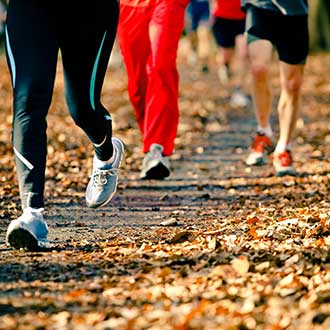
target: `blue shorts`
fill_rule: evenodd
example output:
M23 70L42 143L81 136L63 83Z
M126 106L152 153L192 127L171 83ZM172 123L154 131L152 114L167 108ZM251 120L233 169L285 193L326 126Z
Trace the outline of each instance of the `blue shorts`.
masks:
M191 19L191 29L192 31L196 31L201 22L206 23L208 23L210 14L210 9L209 2L207 1L191 1L188 7L187 11Z

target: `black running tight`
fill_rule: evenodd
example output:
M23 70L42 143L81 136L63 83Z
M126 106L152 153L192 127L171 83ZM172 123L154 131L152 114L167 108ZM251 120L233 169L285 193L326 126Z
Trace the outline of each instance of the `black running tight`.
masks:
M6 42L7 58L11 72L14 94L13 143L23 209L29 206L38 208L43 206L43 195L45 179L45 171L47 143L46 130L47 126L46 117L52 97L58 54L60 49L64 72L67 104L71 115L78 126L84 131L94 145L102 144L105 150L98 150L98 155L105 160L111 157L112 152L111 137L111 117L100 101L101 90L116 31L118 19L118 0L75 1L71 0L11 0L8 9L6 32ZM103 143L106 137L109 145Z

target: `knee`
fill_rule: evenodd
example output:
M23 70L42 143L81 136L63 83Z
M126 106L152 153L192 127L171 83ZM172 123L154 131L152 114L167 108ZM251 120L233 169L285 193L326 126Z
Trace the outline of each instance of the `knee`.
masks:
M292 95L298 95L301 89L302 83L303 80L301 76L296 76L284 80L282 88L289 94Z
M87 114L91 111L90 109L86 109L86 104L85 104L76 100L72 100L71 98L67 98L67 103L71 117L76 125L81 128L88 126L88 123L90 119L86 115ZM86 114L83 116L80 114Z
M251 72L255 80L261 80L265 79L268 75L269 71L269 66L263 63L252 63L251 66Z
M128 90L129 98L134 107L139 107L140 104L144 104L143 103L145 99L145 91L143 91L137 88Z
M15 114L18 116L33 116L37 117L42 118L46 115L51 102L52 94L50 90L44 88L39 84L28 84L28 83L23 86L16 86L15 90L14 99L14 104Z
M169 58L162 60L156 61L154 65L151 69L151 75L162 78L162 79L166 79L166 77L170 77L177 74L176 59L174 58L170 58L169 54Z

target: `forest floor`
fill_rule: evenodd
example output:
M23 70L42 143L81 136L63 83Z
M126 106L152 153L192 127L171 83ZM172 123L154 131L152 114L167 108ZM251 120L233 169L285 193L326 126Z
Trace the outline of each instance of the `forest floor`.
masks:
M211 65L209 74L184 64L180 65L180 92L179 103L181 115L175 153L172 158L173 173L166 181L139 181L139 173L142 159L141 138L127 94L125 72L123 67L109 70L103 91L103 103L110 109L114 119L114 135L121 137L126 145L125 161L121 171L117 194L107 206L94 210L86 207L84 195L91 168L92 148L88 140L74 124L68 113L63 96L62 70L59 66L53 101L48 118L48 152L45 217L50 229L51 251L31 253L16 251L5 245L5 233L9 222L21 213L11 142L12 99L10 81L4 58L0 58L0 304L0 329L102 329L127 330L150 329L155 330L230 329L303 330L330 329L330 82L329 78L330 54L312 55L307 64L301 111L293 151L297 177L275 177L271 163L257 168L247 167L243 161L255 130L255 122L252 107L236 109L229 106L230 90L220 85L217 78L215 66ZM276 100L279 92L278 70L274 64L271 75ZM273 123L276 138L278 131L277 116L274 103Z

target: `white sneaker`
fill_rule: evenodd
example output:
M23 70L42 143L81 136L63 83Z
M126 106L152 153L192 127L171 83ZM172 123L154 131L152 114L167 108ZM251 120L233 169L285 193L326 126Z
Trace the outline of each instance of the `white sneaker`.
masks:
M102 168L96 167L94 162L93 171L89 182L86 191L86 202L88 207L95 208L102 206L106 204L111 200L115 193L117 189L118 177L117 173L121 163L124 153L124 143L119 139L114 137L112 138L113 148L113 160L110 162L104 162L104 166Z
M155 143L151 145L150 150L146 155L143 161L141 174L140 175L140 179L150 179L161 180L170 175L170 163L168 157L164 157L162 153L164 149L162 145L161 145Z
M270 138L264 134L257 132L254 138L250 148L250 151L245 162L247 166L258 166L266 164L267 160L267 155L269 155L273 150L273 144Z
M18 218L10 223L7 230L6 239L7 244L17 249L23 249L29 251L37 251L40 247L44 247L48 243L47 239L48 231L48 227L44 219L42 214L43 208L36 209L29 207L23 210L23 214Z
M249 100L247 96L238 88L233 91L230 101L230 106L236 108L247 107L249 104Z

